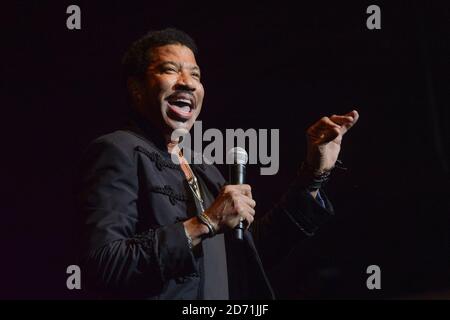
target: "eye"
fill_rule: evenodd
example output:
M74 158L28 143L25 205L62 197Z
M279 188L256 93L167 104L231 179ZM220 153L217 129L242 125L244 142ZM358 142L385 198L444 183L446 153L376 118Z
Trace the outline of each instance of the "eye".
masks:
M163 69L163 72L166 73L176 73L177 71L175 68L171 67L167 67Z
M200 79L200 74L196 72L195 72L191 74L192 76L193 77L197 79Z
M161 68L161 71L164 73L170 74L177 73L178 71L174 66L166 65Z

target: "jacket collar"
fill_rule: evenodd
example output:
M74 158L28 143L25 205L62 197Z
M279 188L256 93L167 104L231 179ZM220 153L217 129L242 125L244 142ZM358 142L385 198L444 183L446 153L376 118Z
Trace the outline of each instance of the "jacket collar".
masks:
M148 120L145 119L134 111L130 111L129 117L124 129L131 131L138 135L142 137L161 153L162 156L167 157L171 157L167 149L166 141L162 132L150 124Z
M162 156L169 158L171 156L167 149L166 141L161 131L157 129L141 116L133 111L129 114L129 119L127 123L124 128L124 130L131 131L145 139L149 143L160 152ZM198 164L191 164L191 167L203 171L206 169L205 165L202 163ZM189 151L193 153L194 157L202 157L202 155L192 150Z

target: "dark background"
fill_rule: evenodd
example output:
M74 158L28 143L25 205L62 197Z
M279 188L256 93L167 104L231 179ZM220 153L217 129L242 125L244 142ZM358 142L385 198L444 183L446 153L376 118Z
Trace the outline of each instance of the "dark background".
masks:
M357 108L361 121L345 136L341 156L348 170L336 172L326 189L337 210L337 218L314 237L305 241L275 273L273 283L281 298L377 298L450 297L450 206L449 169L450 165L449 110L450 5L443 1L419 1L359 2L352 5L335 2L311 4L280 2L201 3L185 1L178 4L152 1L138 2L122 1L63 1L52 3L17 1L13 4L2 4L1 95L2 142L0 299L80 298L83 294L66 289L66 266L76 263L78 223L72 192L77 167L84 148L93 138L113 130L122 123L125 113L125 89L120 77L120 59L128 45L149 30L172 26L186 31L195 38L200 49L198 61L202 69L206 95L201 119L205 128L280 128L280 172L274 176L259 176L259 166L250 166L249 178L261 215L280 196L303 158L305 150L304 133L307 127L324 115L345 113ZM374 3L381 7L382 30L366 29L366 7ZM81 6L82 30L67 30L66 9L71 3ZM372 264L381 266L381 290L369 291L366 287L366 267Z

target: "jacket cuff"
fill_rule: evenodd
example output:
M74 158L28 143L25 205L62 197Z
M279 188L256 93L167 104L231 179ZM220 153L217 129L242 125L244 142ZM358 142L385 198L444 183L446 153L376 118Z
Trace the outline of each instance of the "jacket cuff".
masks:
M190 275L198 275L199 271L192 251L189 247L189 243L184 230L183 222L179 222L171 225L161 227L156 230L157 248L157 256L163 277L167 279L180 277Z
M297 225L300 228L308 235L312 235L324 224L329 221L332 216L334 216L334 210L330 202L322 189L319 190L321 198L325 206L324 208L310 193L302 184L300 181L295 181L288 190L281 204L281 207L285 212Z

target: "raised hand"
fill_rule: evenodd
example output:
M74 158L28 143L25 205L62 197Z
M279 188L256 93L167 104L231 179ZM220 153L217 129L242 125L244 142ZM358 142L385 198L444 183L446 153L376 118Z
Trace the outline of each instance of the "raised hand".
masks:
M307 156L306 161L315 171L320 172L326 171L333 168L340 152L342 139L349 129L358 121L359 116L358 111L354 110L344 115L333 115L329 117L324 117L307 129Z

